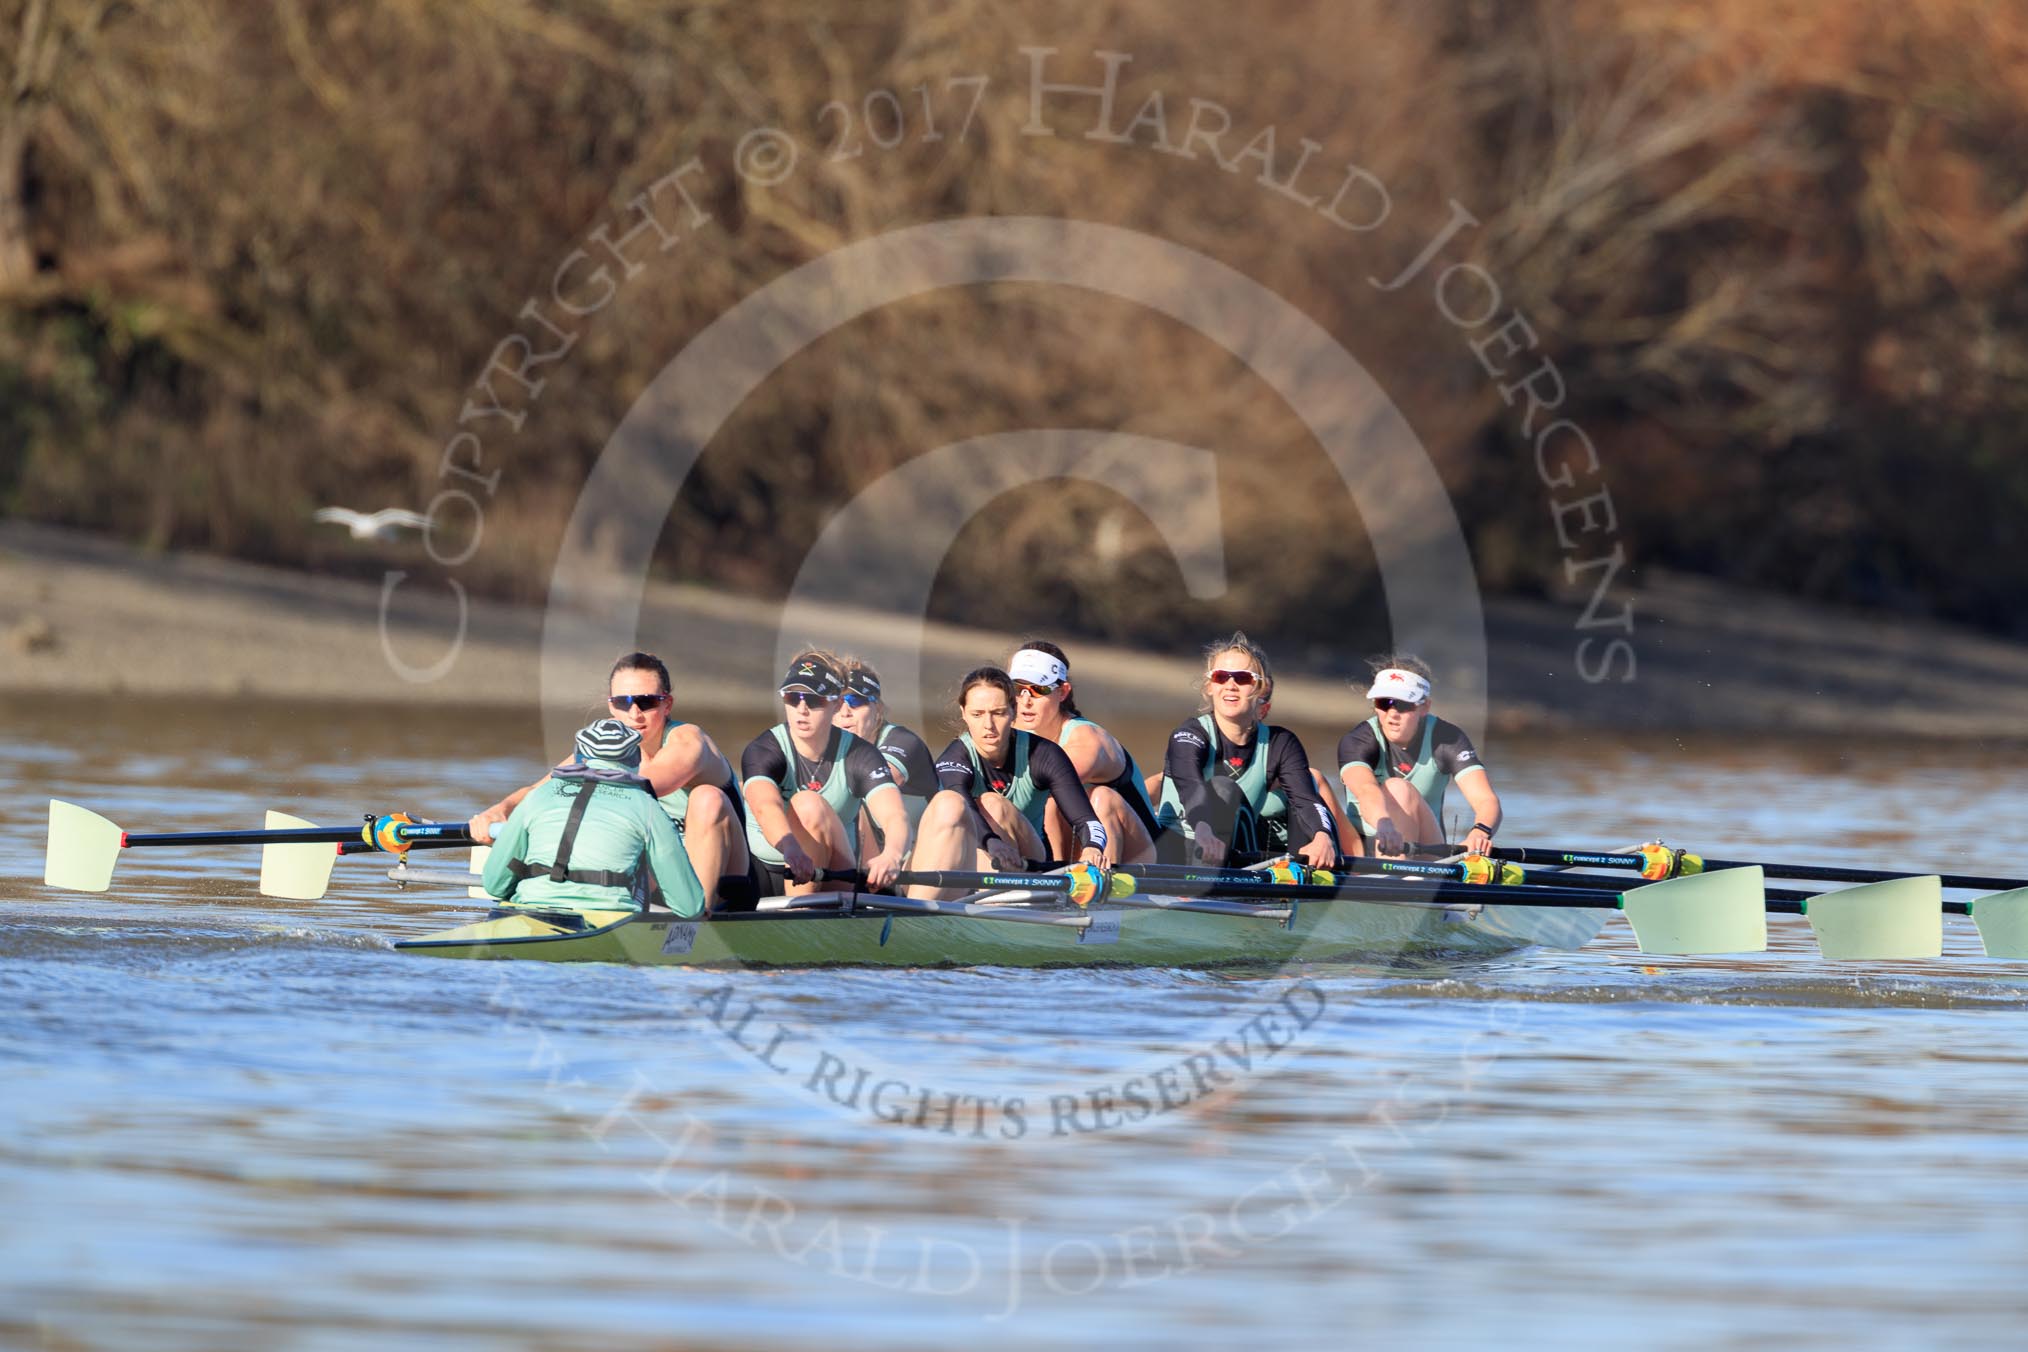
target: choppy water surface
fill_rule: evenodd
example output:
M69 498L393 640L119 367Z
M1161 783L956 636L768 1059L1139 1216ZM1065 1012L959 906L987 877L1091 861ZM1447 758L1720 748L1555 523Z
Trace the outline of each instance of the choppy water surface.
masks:
M345 860L329 900L278 904L255 895L253 851L129 852L107 896L54 895L39 886L45 798L82 801L137 831L254 825L271 805L335 824L379 808L460 817L540 761L532 730L494 717L175 706L109 712L27 703L0 714L0 1046L7 1087L0 1155L0 1341L45 1346L318 1347L383 1342L478 1346L1122 1344L1363 1344L1413 1337L1425 1345L2015 1345L2028 1273L2028 971L1983 960L1968 922L1951 918L1944 961L1827 965L1798 919L1775 918L1770 955L1727 961L1643 958L1618 922L1588 948L1442 966L1317 967L1284 973L952 971L737 973L423 960L388 945L471 917L459 897L394 894L365 860ZM1621 743L1597 737L1491 748L1516 841L1615 847L1656 834L1710 853L2024 871L2017 753L1835 745ZM1234 1041L1248 1016L1286 996L1311 1026L1281 1049Z

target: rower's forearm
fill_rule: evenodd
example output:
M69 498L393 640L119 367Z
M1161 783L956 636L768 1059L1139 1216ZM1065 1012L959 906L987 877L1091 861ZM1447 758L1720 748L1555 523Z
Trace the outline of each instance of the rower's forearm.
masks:
M1377 831L1382 823L1394 824L1386 796L1376 788L1370 795L1362 793L1358 797L1361 819L1372 831Z
M1466 790L1465 796L1474 813L1474 824L1485 826L1489 832L1496 831L1503 821L1504 812L1498 797L1489 787L1474 793Z
M760 835L779 853L785 843L795 838L787 807L778 794L764 795L749 790L747 804Z
M898 855L906 853L910 843L910 825L905 809L874 817L883 837L892 852Z

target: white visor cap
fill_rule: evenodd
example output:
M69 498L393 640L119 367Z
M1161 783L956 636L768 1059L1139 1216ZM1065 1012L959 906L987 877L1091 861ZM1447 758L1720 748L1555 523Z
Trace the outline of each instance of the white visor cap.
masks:
M1014 681L1046 686L1057 686L1068 678L1068 668L1063 661L1050 654L1034 649L1021 649L1015 653L1009 665L1008 674Z
M1368 699L1392 698L1419 705L1428 700L1431 693L1431 686L1428 680L1413 672L1397 668L1389 668L1379 671L1366 695Z

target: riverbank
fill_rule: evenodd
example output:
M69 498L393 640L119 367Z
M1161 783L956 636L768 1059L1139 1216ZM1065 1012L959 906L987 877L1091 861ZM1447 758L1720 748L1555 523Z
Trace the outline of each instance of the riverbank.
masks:
M460 630L457 604L447 595L423 601L405 592L383 642L380 585L193 555L156 555L88 534L0 521L0 692L124 693L144 697L219 697L529 708L539 705L543 608L472 601L454 661L432 681L401 675L436 662ZM1577 608L1543 601L1488 598L1489 723L1498 731L1577 729L1901 734L1921 737L1990 738L2028 727L2028 648L1947 626L1824 608L1685 578L1656 578L1634 595L1636 679L1588 685L1574 668ZM692 586L652 583L643 604L641 634L676 665L683 708L709 712L762 711L776 677L782 604ZM1100 717L1119 705L1187 704L1197 668L1192 660L1079 642L1073 651L1082 701ZM1274 699L1278 721L1340 723L1359 705L1347 686L1347 669L1284 674ZM937 681L1002 652L1015 635L951 625L921 625L925 677ZM914 641L914 617L835 610L825 617L884 649Z

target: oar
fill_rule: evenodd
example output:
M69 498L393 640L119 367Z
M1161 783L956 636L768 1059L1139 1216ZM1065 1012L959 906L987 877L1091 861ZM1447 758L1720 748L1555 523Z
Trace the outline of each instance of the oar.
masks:
M1764 876L1757 866L1733 863L1706 873L1633 886L1623 894L1623 909L1634 924L1641 949L1650 953L1711 953L1764 951L1765 926L1751 917L1757 892L1762 913L1801 915L1808 919L1822 955L1829 960L1884 960L1933 958L1941 955L1943 914L1967 915L1975 922L1987 957L2028 960L2028 889L2016 889L1970 900L1944 900L1939 876L1895 877L1847 888L1822 891L1764 889L1754 881ZM1610 879L1557 874L1562 886L1615 890L1619 885Z
M1142 878L1207 883L1302 883L1315 876L1315 871L1301 860L1282 855L1265 861L1269 867L1262 869L1150 863L1122 865L1121 869Z
M1933 876L1922 871L1862 869L1820 865L1785 864L1760 861L1711 859L1657 845L1630 853L1597 853L1553 847L1493 847L1491 858L1525 864L1652 870L1665 855L1671 864L1668 876L1681 876L1726 869L1760 868L1767 877L1852 883L1875 883L1910 877ZM2028 879L1956 874L1937 874L1941 887L1999 892L2028 888ZM1457 853L1454 846L1419 844L1408 847L1412 853L1431 857Z
M1328 867L1313 867L1297 859L1277 855L1265 869L1226 868L1204 865L1132 864L1121 866L1141 880L1220 886L1227 884L1250 885L1296 885L1311 883L1329 885L1342 874L1386 874L1470 882L1502 882L1512 884L1542 880L1541 876L1525 875L1518 865L1495 867L1461 863L1444 864L1358 858L1340 858Z
M410 850L458 849L473 844L468 834L431 839L414 839L407 842L406 848ZM351 839L339 843L335 852L340 857L374 853L387 853L379 846L360 839Z
M1176 896L1210 896L1238 900L1346 900L1375 902L1501 904L1611 909L1615 903L1607 893L1585 889L1535 885L1526 886L1470 884L1432 877L1416 884L1346 879L1296 884L1265 882L1186 882L1172 878L1138 873L1114 872L1109 889L1116 895L1140 892Z
M1633 926L1641 952L1653 954L1710 954L1760 952L1766 949L1766 914L1771 911L1806 915L1827 959L1930 958L1940 953L1942 901L1933 879L1898 879L1832 893L1766 893L1762 870L1748 865L1622 888L1611 879L1558 876L1556 884L1464 882L1446 872L1430 875L1431 883L1390 899L1621 909ZM1173 884L1169 879L1149 879L1150 890L1214 893L1224 898L1390 900L1385 884L1319 883L1293 885L1266 883ZM1955 903L1950 909L1970 910L1968 903ZM1125 875L1114 875L1115 888Z
M950 870L899 872L891 879L894 886L924 886L940 889L979 891L1006 888L1017 888L1060 895L1080 906L1088 905L1106 891L1106 875L1094 866L1073 864L1066 871L1047 873L958 871ZM858 870L825 870L818 873L816 881L844 883L855 888L865 887L866 873Z
M1296 860L1278 856L1268 869L1260 870L1188 865L1138 864L1124 866L1143 879L1173 880L1189 883L1331 883L1335 878L1353 874L1368 874L1431 878L1472 883L1499 883L1511 885L1530 883L1559 883L1569 876L1555 871L1530 874L1514 863L1496 863L1484 856L1469 856L1461 862L1439 863L1360 857L1341 857L1328 867L1314 868ZM1622 885L1609 879L1585 879L1585 883L1618 888Z
M296 848L357 840L375 843L379 848L398 853L416 841L465 835L465 823L414 823L401 813L366 818L364 826L319 827L284 814L269 812L266 829L164 833L129 833L109 819L74 804L51 799L44 875L46 885L78 891L106 892L122 849L165 846L255 845ZM308 854L281 856L278 869L299 874L305 871ZM325 876L336 850L324 849L310 852L323 855ZM264 874L270 862L264 857Z

